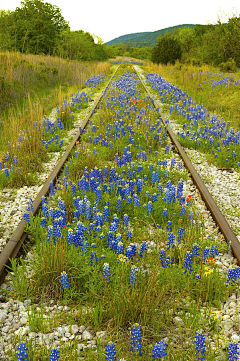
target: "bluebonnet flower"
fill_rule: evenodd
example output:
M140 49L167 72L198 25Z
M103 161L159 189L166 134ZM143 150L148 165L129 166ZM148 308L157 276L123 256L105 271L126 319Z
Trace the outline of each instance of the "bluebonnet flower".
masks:
M10 153L8 151L6 154L6 161L9 161L10 159Z
M16 352L17 360L22 361L27 361L29 360L28 356L29 355L25 352L29 349L25 347L26 342L22 343L21 341L19 344L19 347L17 349L18 351Z
M146 253L147 253L147 243L145 240L141 245L140 250L140 254L139 252L140 257L143 257L143 254Z
M204 334L197 332L196 331L196 336L194 342L196 346L195 347L195 355L197 356L196 360L202 361L205 360L206 346L205 342L205 338Z
M234 285L236 281L240 278L240 267L232 267L228 269L227 274L227 279L226 286L233 285Z
M108 280L110 283L110 268L108 263L104 263L103 267L102 278Z
M41 226L44 228L48 227L47 226L47 221L45 217L42 217L40 221Z
M24 221L27 223L31 222L30 221L30 217L29 213L24 213Z
M175 164L175 159L173 158L172 157L170 166L173 168L174 168Z
M184 273L188 275L192 273L193 270L192 267L193 254L191 252L187 251L185 255L184 262L183 261L185 269Z
M116 209L116 211L121 211L122 207L122 199L120 196L117 200Z
M65 177L68 178L69 176L69 166L66 165L65 170Z
M191 253L192 253L194 257L199 256L199 245L197 244L193 244Z
M171 232L172 230L172 223L173 222L169 221L167 223L167 231Z
M152 203L154 203L158 201L158 198L156 193L154 193L152 197Z
M166 257L166 250L162 249L161 249L159 253L160 255L160 259L161 265L163 268L167 268L169 266L170 262L169 257Z
M64 270L61 274L60 278L61 282L62 289L69 288L70 288L69 284L69 280L66 272Z
M194 219L193 213L194 212L190 211L188 217L189 222L191 226L192 226Z
M180 212L179 217L183 215L183 217L186 213L186 208L182 205L181 204L181 208Z
M171 232L169 232L168 236L168 238L167 247L168 245L167 249L168 251L171 247L172 249L172 251L175 247L175 235Z
M30 198L28 205L28 210L27 208L28 212L34 212L33 204L33 200Z
M57 349L51 349L51 354L49 356L49 360L52 361L58 361L60 358L60 351Z
M96 202L100 202L101 200L102 191L100 187L97 187L96 192Z
M97 263L97 256L96 252L91 252L90 257L90 262L92 267L93 263L94 258ZM95 268L95 265L94 266Z
M178 164L178 168L179 170L183 169L183 165L180 161Z
M130 271L130 275L129 284L133 284L131 285L135 284L138 278L138 267L134 266L132 266Z
M134 207L139 207L140 206L140 202L137 194L135 193L133 196L133 203Z
M48 226L47 231L47 241L49 241L53 234L53 226L49 225L51 226Z
M213 245L211 248L210 252L210 256L213 258L215 258L216 255L217 257L218 253L218 249L216 245Z
M9 177L9 169L7 168L5 168L4 171L6 177Z
M131 347L131 352L135 353L139 356L142 356L142 338L141 325L137 324L134 324L131 330L131 343L130 341Z
M131 243L132 239L132 232L129 228L127 231L126 238L126 240L130 241Z
M163 188L162 184L159 183L158 185L158 189L157 193L159 196L159 194L163 195Z
M118 216L116 215L118 214L114 214L112 218L112 223L115 223L117 228L116 229L119 227L119 222L120 224Z
M54 195L55 191L54 190L54 184L51 180L50 185L50 195Z
M117 360L116 356L115 343L114 345L111 341L106 345L105 360L108 361L115 361Z
M108 206L105 206L104 208L103 215L104 221L105 219L108 223L109 219L109 210Z
M204 252L204 263L210 256L210 248L209 247L205 247Z
M72 229L69 229L67 235L68 245L72 245L75 244L74 237L74 233Z
M124 214L122 222L124 227L128 228L129 222L129 216L126 214Z
M162 340L153 345L152 353L153 352L152 356L154 360L162 360L163 357L167 355L167 351L166 344L165 345L164 340Z
M238 358L239 354L239 348L237 343L231 342L230 343L230 344L228 348L228 361L236 361L240 358Z
M153 210L152 202L150 200L148 203L148 214L152 214Z
M178 231L178 242L181 243L179 242L184 241L184 235L185 229L182 227L180 227Z
M131 260L132 256L132 250L131 246L128 246L126 249L126 255L129 260Z
M99 226L103 226L103 216L101 212L98 212L96 215L96 221L95 222L96 226L101 225Z
M116 252L118 254L124 254L124 247L122 242L120 242L122 241L118 242Z
M82 253L83 251L82 255L85 253L88 257L89 253L89 246L87 241L84 241L83 245L82 246Z
M168 219L168 211L169 210L165 209L163 211L163 220L164 218Z

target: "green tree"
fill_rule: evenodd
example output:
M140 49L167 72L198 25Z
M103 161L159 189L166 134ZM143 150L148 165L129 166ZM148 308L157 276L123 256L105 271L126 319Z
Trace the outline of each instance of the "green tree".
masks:
M14 21L13 16L11 11L7 10L8 11L2 10L0 10L0 47L1 51L11 50L14 46L14 38L13 38L10 30L13 25Z
M17 50L28 53L41 54L39 53L48 54L52 54L56 45L59 40L61 32L65 30L69 27L67 22L64 19L59 8L56 6L48 3L44 3L43 0L25 0L21 2L21 7L16 9L13 13L14 21L10 29L12 36L16 38L15 42Z
M152 61L157 64L161 63L165 64L170 63L175 63L176 60L181 58L181 46L179 40L177 39L172 35L168 32L166 32L163 36L158 38L157 44L154 47L152 53Z

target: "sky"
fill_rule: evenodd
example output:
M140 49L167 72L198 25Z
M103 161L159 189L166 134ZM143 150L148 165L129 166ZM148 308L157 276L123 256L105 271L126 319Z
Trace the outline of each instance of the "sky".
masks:
M101 0L47 0L46 2L59 7L65 20L69 22L70 30L82 30L98 36L106 42L122 35L139 32L150 32L182 24L215 24L219 18L225 22L233 15L240 15L240 0L203 0L199 1L193 0L144 0L123 0L119 1ZM1 0L0 5L0 10L14 10L20 6L20 0L8 0L4 2Z

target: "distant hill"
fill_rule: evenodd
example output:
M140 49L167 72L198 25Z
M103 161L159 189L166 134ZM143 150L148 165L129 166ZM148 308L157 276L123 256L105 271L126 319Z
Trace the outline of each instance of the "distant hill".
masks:
M156 44L158 36L163 36L167 31L171 33L172 33L174 29L176 29L186 27L194 27L197 25L195 24L181 24L183 25L179 25L171 27L166 28L152 32L143 32L124 35L114 39L106 43L108 45L120 45L124 44L133 47L149 46L153 46Z

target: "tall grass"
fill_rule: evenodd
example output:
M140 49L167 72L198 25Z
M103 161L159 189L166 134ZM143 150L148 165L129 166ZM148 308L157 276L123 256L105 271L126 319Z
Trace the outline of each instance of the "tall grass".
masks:
M19 53L5 52L7 53L0 53L0 86L1 90L0 111L5 109L1 116L0 133L0 161L5 162L6 158L6 153L9 152L11 161L17 155L18 169L16 170L16 177L20 179L15 183L19 186L27 182L24 176L30 172L40 170L42 162L46 157L46 151L41 144L42 135L41 132L42 128L41 123L44 115L48 116L50 110L58 105L60 109L64 101L70 99L71 94L84 87L86 80L91 76L101 73L107 74L110 70L110 64L106 63L93 62L89 63L82 63L49 56L24 55ZM22 145L20 139L20 133L23 142Z

